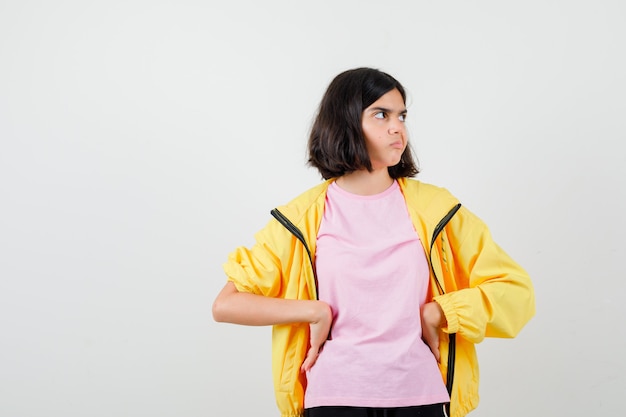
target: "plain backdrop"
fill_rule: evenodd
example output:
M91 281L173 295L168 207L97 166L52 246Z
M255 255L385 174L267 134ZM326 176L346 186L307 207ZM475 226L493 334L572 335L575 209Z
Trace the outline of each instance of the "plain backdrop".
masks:
M269 211L320 181L318 174L306 166L305 140L318 103L328 83L339 71L369 65L395 75L409 90L409 132L422 169L419 179L446 187L489 225L496 240L531 273L537 295L537 314L515 340L488 339L477 347L481 365L481 405L471 416L489 417L621 415L626 388L624 275L626 95L626 5L622 0L434 1L317 0L313 1L85 1L1 0L0 9L0 417L278 416L271 385L270 329L213 323L210 310L212 301L225 282L222 264L236 246L253 244L253 234L270 220Z

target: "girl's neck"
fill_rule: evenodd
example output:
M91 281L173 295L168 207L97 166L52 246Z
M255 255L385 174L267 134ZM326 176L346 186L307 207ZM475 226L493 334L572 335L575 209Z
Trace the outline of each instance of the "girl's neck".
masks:
M393 183L394 179L390 177L387 168L383 170L378 170L373 172L369 172L366 170L361 170L346 174L340 177L336 180L338 186L350 193L358 195L373 195L378 194L388 189Z

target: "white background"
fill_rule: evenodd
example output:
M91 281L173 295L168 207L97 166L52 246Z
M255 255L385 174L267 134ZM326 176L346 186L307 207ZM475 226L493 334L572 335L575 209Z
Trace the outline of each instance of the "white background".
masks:
M168 416L277 416L270 376L270 329L213 323L210 304L226 280L220 266L235 246L252 244L252 235L270 219L269 211L320 181L317 173L305 166L305 140L316 107L329 81L342 70L370 65L395 75L409 91L409 129L422 169L419 179L446 187L489 224L497 241L531 273L537 294L537 314L515 340L487 340L478 347L482 374L480 407L471 415L487 417L622 415L626 378L624 242L626 105L626 4L622 1L340 1L72 1L2 0L0 12L0 417Z

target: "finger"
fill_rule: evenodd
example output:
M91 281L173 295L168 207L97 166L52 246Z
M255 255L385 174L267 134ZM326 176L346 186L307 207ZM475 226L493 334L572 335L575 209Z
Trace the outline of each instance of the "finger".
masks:
M315 363L317 359L318 355L318 349L311 347L307 353L307 355L301 367L301 372L305 372L311 369L311 368Z
M316 361L316 358L307 358L303 363L301 367L301 371L303 372L307 372L308 371L312 368Z
M431 351L435 357L438 362L440 360L439 345L439 338L437 333L433 332L434 333L429 333L425 334L425 341Z
M438 362L440 361L439 342L438 337L435 337L432 341L430 347L435 357Z
M440 359L440 355L438 349L437 349L431 344L429 343L427 344L430 350L437 361L438 363Z

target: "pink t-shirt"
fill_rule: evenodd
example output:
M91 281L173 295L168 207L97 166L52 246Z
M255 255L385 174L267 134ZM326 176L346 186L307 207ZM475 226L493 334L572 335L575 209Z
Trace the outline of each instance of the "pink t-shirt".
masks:
M429 269L423 247L409 217L404 198L397 182L380 194L364 196L348 193L333 182L328 189L324 214L317 238L316 267L319 285L319 298L331 306L334 317L331 340L326 341L316 363L307 374L308 381L305 396L305 407L328 406L398 407L448 402L449 398L434 356L421 338L420 306L425 302L428 289Z

